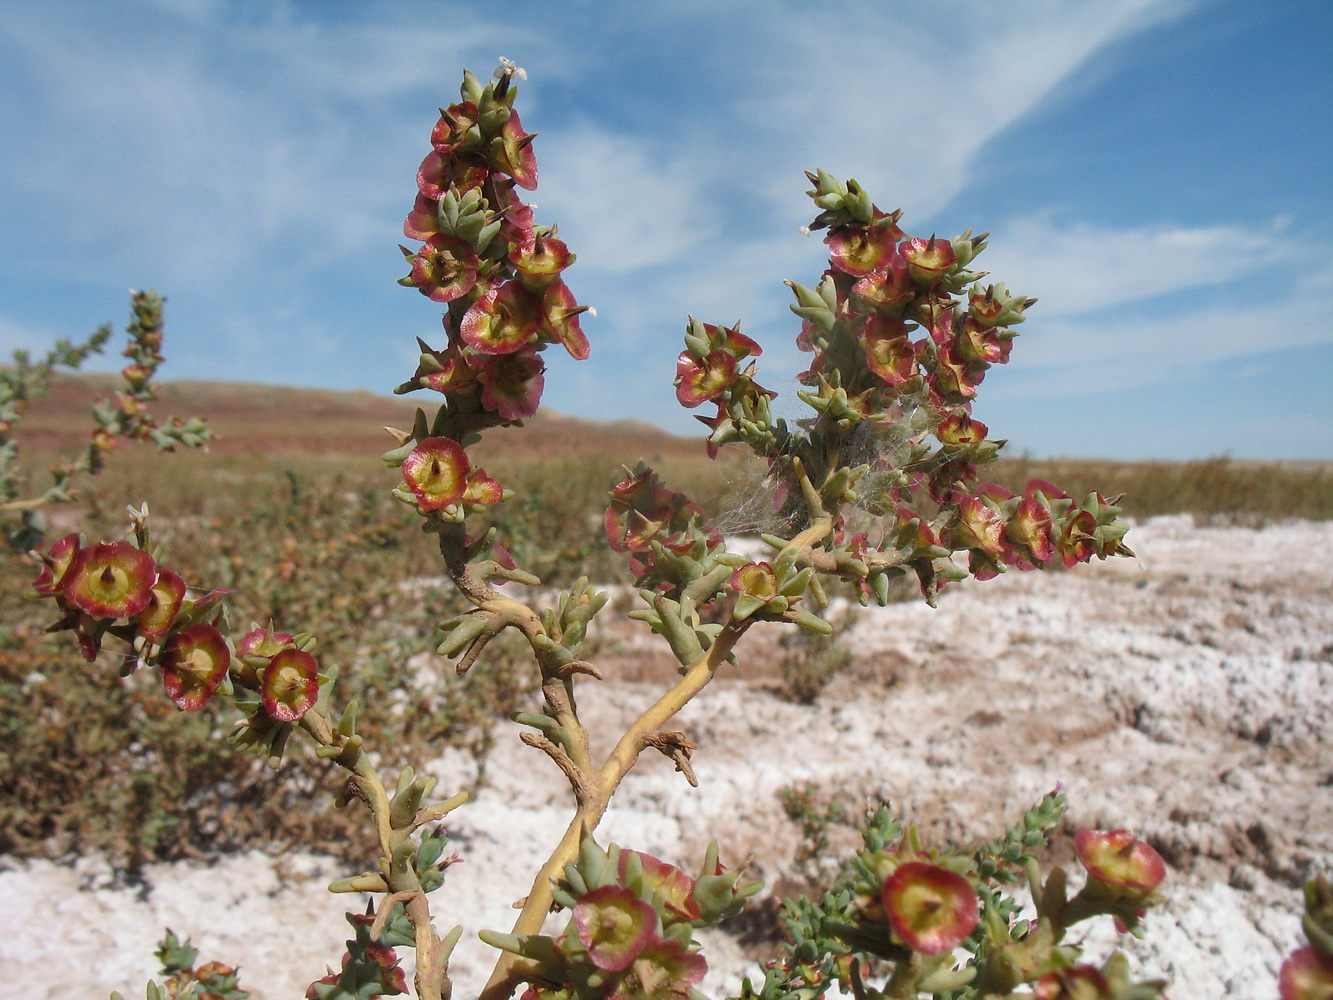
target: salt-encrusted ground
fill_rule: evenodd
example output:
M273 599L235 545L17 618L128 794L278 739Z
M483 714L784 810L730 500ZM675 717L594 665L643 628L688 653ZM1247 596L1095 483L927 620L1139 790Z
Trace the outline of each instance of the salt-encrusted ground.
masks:
M722 680L681 715L681 727L696 743L697 792L658 760L629 776L600 836L693 867L711 836L722 841L726 860L752 859L753 871L771 882L785 875L799 836L778 803L780 788L810 783L850 804L885 797L912 815L929 840L991 837L1060 780L1071 799L1070 826L1131 827L1159 848L1172 866L1169 905L1149 918L1147 940L1126 945L1144 973L1170 977L1172 998L1272 998L1279 963L1298 940L1299 884L1312 872L1333 866L1333 753L1328 722L1333 701L1333 524L1294 523L1253 530L1196 527L1183 517L1140 524L1127 539L1140 556L1059 574L1019 573L947 592L937 610L911 604L864 612L853 634L858 663L814 707L795 706L772 696L761 661L774 655L770 636L749 636L740 652L752 662L740 680ZM150 953L164 926L191 937L206 956L240 964L243 982L258 999L295 997L338 956L348 929L338 916L346 900L318 892L321 882L343 874L325 859L252 855L201 866L152 867L146 890L114 889L95 858L71 868L47 863L6 864L0 874L0 976L13 996L49 1000L103 997L114 987L137 997L154 964ZM491 786L449 819L456 846L465 858L433 900L439 923L506 929L527 880L567 822L568 801L538 753L509 738L490 762ZM654 685L611 679L585 688L580 705L591 729L610 732L653 698ZM748 962L737 940L715 932L709 939L710 996L732 988ZM455 955L456 997L473 996L488 968L488 950L469 933ZM1116 939L1110 925L1093 928L1088 941L1103 953ZM464 764L444 759L436 766L447 787ZM615 642L628 666L634 642Z

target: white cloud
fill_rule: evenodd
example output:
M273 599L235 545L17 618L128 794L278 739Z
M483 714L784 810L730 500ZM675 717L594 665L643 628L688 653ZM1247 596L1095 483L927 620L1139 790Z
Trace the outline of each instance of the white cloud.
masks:
M622 273L650 267L676 266L719 229L707 176L688 162L662 154L660 142L615 133L587 124L542 140L539 149L541 187L536 196L539 220L557 220L563 237L576 249L582 271Z
M424 142L387 102L414 87L430 91L429 99L447 99L456 89L455 68L498 46L498 33L479 21L460 31L444 25L297 22L278 4L263 23L229 23L215 6L173 3L186 18L144 11L113 29L96 16L63 20L40 9L0 31L0 38L30 70L19 85L28 91L22 119L12 123L0 173L8 188L25 200L23 220L35 231L73 234L97 251L97 270L149 273L162 284L218 289L269 268L313 267L394 234L385 223L400 212L388 202L396 194L409 205L411 192L385 184L390 169L414 167ZM50 267L37 251L31 260L34 268ZM97 273L84 269L79 278L96 281Z
M1317 286L1288 296L1272 297L1246 308L1214 308L1172 318L1156 318L1152 313L1048 322L1034 316L1020 328L1010 374L997 374L995 388L986 394L999 400L1019 396L1064 395L1130 389L1146 385L1163 384L1220 361L1236 361L1281 350L1306 348L1326 353L1333 342L1333 329L1321 319L1333 313L1333 288Z
M1266 269L1279 265L1293 267L1306 258L1305 247L1284 233L1281 219L1264 231L1238 225L1110 227L1079 223L1058 227L1048 215L1037 215L997 228L977 264L1012 291L1040 299L1039 315L1044 318L1085 313L1189 289L1258 280Z
M15 350L25 350L34 355L49 349L60 336L50 331L38 329L0 317L0 364L7 364Z
M1174 0L1128 0L1118 3L1070 3L1059 0L1000 4L987 0L949 5L949 28L941 31L940 6L829 4L786 8L785 16L765 19L758 25L759 41L746 53L737 53L751 82L742 103L742 116L765 130L761 162L778 201L798 170L819 166L841 176L855 176L886 209L908 202L909 216L918 219L944 207L966 183L972 158L985 143L1054 94L1088 58L1108 45L1180 13L1191 4Z

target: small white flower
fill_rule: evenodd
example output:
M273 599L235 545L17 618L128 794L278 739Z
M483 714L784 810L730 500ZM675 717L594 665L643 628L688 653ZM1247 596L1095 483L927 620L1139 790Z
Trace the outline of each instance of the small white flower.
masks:
M598 313L596 308L590 305L587 310L590 316L597 317Z
M517 76L519 79L526 80L527 76L526 72L523 68L519 67L511 60L504 56L500 56L499 59L500 66L494 71L493 75L497 80L502 78L507 75Z
M807 226L802 226L798 228L798 232L803 236L807 236L811 235L812 230Z

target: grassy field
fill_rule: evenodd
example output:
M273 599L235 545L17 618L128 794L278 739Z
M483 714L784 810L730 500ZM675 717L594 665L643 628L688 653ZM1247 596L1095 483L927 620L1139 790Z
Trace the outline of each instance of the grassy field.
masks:
M378 460L392 442L383 425L410 427L415 400L354 393L179 382L161 388L160 415L207 416L219 436L208 452L157 456L147 447L121 443L101 477L82 480L82 504L50 511L52 537L78 527L97 539L123 536L126 505L150 501L161 558L191 582L232 588L232 632L272 620L285 630L319 634L321 664L357 668L341 679L340 703L353 696L361 704L360 727L390 765L435 756L446 744L468 749L481 779L494 726L532 684L518 651L500 646L462 682L433 655L435 623L459 609L442 581L438 557L414 513L388 495L398 476ZM121 681L111 656L85 665L65 637L45 635L55 609L21 599L36 570L24 556L8 555L0 577L0 852L58 856L94 847L131 869L147 861L275 841L309 843L354 858L365 853L358 824L322 804L333 797L303 760L285 764L276 778L258 761L240 760L218 740L232 720L210 709L181 718L147 670ZM545 415L518 429L492 431L470 454L517 496L502 508L506 544L523 566L557 586L585 573L599 582L627 579L620 561L602 547L601 514L620 467L645 460L717 518L762 494L760 463L735 451L708 462L700 442L635 424L600 424ZM1265 464L1215 459L1181 464L1014 459L996 464L986 476L1018 490L1029 477L1047 478L1077 496L1093 488L1121 494L1130 517L1186 512L1199 520L1256 526L1289 517L1326 519L1333 515L1333 471L1328 464ZM106 389L109 379L63 379L23 422L26 465L35 471L79 446L90 426L86 405Z
M409 427L416 406L432 407L431 393L394 397L368 393L207 382L176 382L160 385L159 415L206 416L217 437L206 455L180 455L163 467L131 445L114 456L108 477L87 492L96 500L120 492L180 491L184 503L202 475L263 479L292 470L302 476L350 477L366 483L390 483L396 476L380 467L378 456L393 444L383 426ZM471 452L475 459L525 498L537 494L564 512L576 507L600 515L605 491L621 467L646 460L674 485L716 512L750 491L763 466L749 456L725 450L717 462L708 462L699 439L674 436L639 422L598 423L542 413L519 428L493 430ZM1134 518L1177 512L1250 524L1288 517L1327 519L1333 516L1333 463L1232 460L1222 457L1186 462L1138 462L1010 457L987 469L984 477L1016 489L1030 478L1048 479L1075 496L1097 488L1107 495L1123 493L1125 511ZM116 384L112 375L58 378L49 397L36 402L24 423L23 442L33 468L87 440L89 404Z

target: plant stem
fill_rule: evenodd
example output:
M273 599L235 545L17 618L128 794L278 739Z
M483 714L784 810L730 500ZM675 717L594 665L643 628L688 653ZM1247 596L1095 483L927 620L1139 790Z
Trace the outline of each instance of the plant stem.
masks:
M583 837L591 834L604 814L620 782L632 767L647 744L647 737L656 732L707 685L750 623L729 621L705 654L693 663L678 682L642 714L620 739L602 767L591 777L589 798L581 804L555 849L538 873L511 932L516 935L538 934L552 903L554 882L560 877L565 865L576 857ZM520 981L526 960L507 951L501 955L479 1000L506 1000Z

